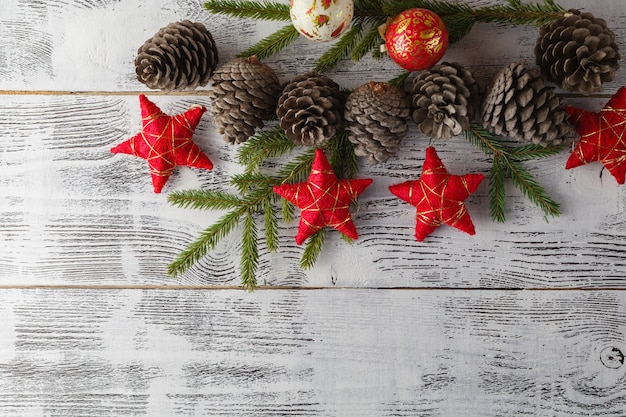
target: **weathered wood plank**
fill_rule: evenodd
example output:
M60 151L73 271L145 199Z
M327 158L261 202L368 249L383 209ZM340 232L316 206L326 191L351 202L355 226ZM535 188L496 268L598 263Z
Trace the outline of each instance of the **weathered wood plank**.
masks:
M0 48L0 90L138 91L146 88L135 79L133 62L138 48L160 28L173 21L187 18L203 22L215 37L222 62L232 59L235 55L275 29L278 25L211 15L202 8L203 0L183 0L173 3L168 0L154 0L148 7L141 1L116 1L52 0L44 2L27 2L20 0L4 0L1 7L0 32L3 42ZM531 27L501 27L489 24L478 24L465 39L449 48L444 60L463 62L472 69L481 83L486 83L504 64L523 60L534 66L533 49L538 30ZM274 67L283 80L312 69L314 60L330 46L300 38L293 47L266 61ZM332 73L347 88L353 88L370 79L383 80L391 78L400 71L389 59L378 62L368 57L357 64L347 61ZM617 0L594 2L582 0L564 0L559 3L568 8L582 8L606 19L620 42L626 39L626 10L623 3ZM626 83L626 76L623 71L619 71L614 82L607 84L607 90L611 91Z
M241 291L31 290L1 290L0 299L3 327L0 343L0 408L5 416L205 415L224 416L445 416L469 415L476 417L511 415L564 417L574 416L621 417L626 414L626 366L620 353L625 351L626 293L618 291L429 291L389 290L260 291L251 296Z
M213 172L179 167L161 195L153 194L146 161L137 158L110 154L109 148L140 131L140 115L136 96L0 96L0 225L0 285L58 284L133 285L238 285L238 236L236 232L194 270L176 280L166 277L166 265L210 224L216 221L221 213L176 209L167 204L167 194L173 190L196 188L228 189L228 177L240 169L236 161L236 150L218 138L208 115L200 122L195 139L216 163ZM262 244L259 282L276 285L399 287L448 286L505 288L552 287L626 287L626 253L622 250L626 230L623 217L624 190L607 174L601 176L601 164L594 164L569 171L563 169L567 153L528 165L563 208L563 216L545 223L541 212L514 190L509 190L507 224L499 225L489 219L486 183L467 202L478 233L473 237L443 226L423 243L414 241L414 208L393 197L386 188L391 184L419 176L426 139L413 128L397 157L383 166L363 167L361 176L375 178L374 185L364 193L354 217L361 237L350 246L331 231L317 267L307 272L297 267L302 251L293 241L297 221L280 226L281 248L278 254L269 254ZM438 145L440 155L452 173L487 172L490 166L481 152L459 138ZM196 103L211 105L203 97L155 97L166 112L177 113ZM603 99L585 103L599 108Z

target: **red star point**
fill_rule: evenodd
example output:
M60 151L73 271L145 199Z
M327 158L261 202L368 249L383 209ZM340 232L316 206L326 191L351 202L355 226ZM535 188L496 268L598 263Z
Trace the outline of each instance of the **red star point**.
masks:
M370 179L354 179L338 180L324 153L321 149L316 149L315 156L307 182L292 184L283 184L273 188L274 192L286 199L301 209L301 216L297 234L295 238L297 244L301 245L305 240L323 228L329 226L339 231L352 239L357 239L358 235L350 214L350 204L374 181Z
M187 166L204 169L211 170L213 165L209 158L202 152L192 140L195 129L202 115L207 109L202 106L195 106L183 113L173 116L165 114L143 94L139 96L142 116L142 132L111 149L112 154L123 153L143 158L148 161L153 185L154 193L160 193L176 166Z
M570 106L566 106L565 110L568 114L573 125L581 138L566 163L566 170L593 162L600 161L615 178L619 184L624 184L626 177L626 87L621 87L602 109L597 113L584 110Z
M460 176L449 174L439 157L434 147L427 147L421 176L419 180L413 180L390 186L389 191L406 202L416 207L416 221L415 236L417 240L421 242L442 224L447 224L471 235L475 235L475 229L464 202L478 187L484 178L483 174L467 174Z

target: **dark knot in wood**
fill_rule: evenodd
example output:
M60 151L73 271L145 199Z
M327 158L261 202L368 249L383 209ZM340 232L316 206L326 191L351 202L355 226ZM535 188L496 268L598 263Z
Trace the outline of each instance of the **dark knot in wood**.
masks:
M600 359L603 365L611 369L617 369L624 365L625 358L623 351L616 347L610 346L603 349L600 353Z

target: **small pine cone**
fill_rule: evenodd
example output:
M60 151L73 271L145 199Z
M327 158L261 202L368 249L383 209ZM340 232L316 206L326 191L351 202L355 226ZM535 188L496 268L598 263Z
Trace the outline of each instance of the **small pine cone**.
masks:
M405 136L408 129L407 120L410 114L410 102L404 91L388 83L369 82L356 89L347 97L344 115L347 127L350 132L349 139L355 145L355 155L367 157L370 164L374 164L387 161L390 156L395 155L399 147L401 139Z
M509 64L500 71L486 90L480 111L480 117L486 129L497 135L508 136L523 142L530 142L544 146L548 144L559 144L571 131L571 126L568 122L561 98L555 94L553 88L545 86L544 79L538 69L527 70L522 62Z
M245 142L250 136L254 135L256 128L262 128L265 120L270 119L274 114L277 98L280 92L280 83L277 76L271 67L262 63L256 57L236 58L216 70L212 78L213 84L208 96L212 100L211 111L219 132L225 141L231 144L237 144Z
M412 116L413 121L417 124L421 132L435 139L447 140L454 136L458 135L465 129L469 128L470 122L474 117L477 104L479 90L472 73L461 65L454 63L442 63L426 71L419 73L413 81L412 94L412 102L414 109Z
M146 41L138 50L138 54L135 60L135 69L138 80L152 89L160 89L165 91L176 90L190 90L207 84L218 62L218 55L216 46L211 34L202 23L184 20L180 22L174 22L162 28L151 38Z
M341 121L343 105L342 94L338 85L328 77L314 72L310 72L295 77L285 86L278 100L278 106L276 112L280 122L280 126L285 130L287 137L297 145L314 146L319 146L335 135L337 128Z
M578 10L571 10L564 16L558 19L548 26L542 27L534 50L537 64L548 79L564 89L588 95L602 90L602 83L612 81L616 71L619 67L618 61L620 57L614 34L607 26L605 20L595 17L590 13L583 13Z

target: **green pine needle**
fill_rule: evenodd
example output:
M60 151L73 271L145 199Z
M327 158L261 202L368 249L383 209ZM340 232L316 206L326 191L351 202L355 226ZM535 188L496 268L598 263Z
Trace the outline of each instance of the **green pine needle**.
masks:
M472 123L469 129L465 130L464 133L466 139L476 146L480 148L485 154L490 155L503 153L507 152L504 147L497 138L481 125L477 123Z
M506 192L505 187L505 176L506 168L501 165L500 158L494 157L492 166L489 177L489 202L490 212L492 219L500 223L505 223L506 219L505 218Z
M349 139L349 131L345 129L340 129L338 133L326 143L325 149L330 152L329 161L338 178L354 178L359 170L358 160L354 150L354 144Z
M384 43L384 41L381 37L378 30L378 26L384 23L386 19L384 18L379 18L373 21L368 31L362 38L358 44L354 47L350 55L351 59L356 62L363 58L371 51L380 48L380 45Z
M234 186L240 194L244 194L255 188L265 188L273 186L275 180L271 177L267 175L259 173L253 172L252 173L236 174L233 175L230 180L230 184Z
M283 198L282 200L281 198L281 212L282 220L286 223L290 223L293 219L294 213L294 209L295 209L294 205L287 200Z
M270 56L277 54L300 37L299 33L294 26L290 24L264 38L238 55L243 57L254 56L261 60Z
M492 166L489 177L490 188L489 193L490 211L493 220L503 223L505 219L504 211L505 197L504 178L510 178L514 185L533 203L543 211L546 216L560 216L559 204L554 201L536 180L520 163L522 161L550 156L556 154L562 147L555 145L549 145L545 147L530 144L514 148L505 148L496 137L480 125L474 123L464 132L466 139L481 149L485 154L493 156Z
M359 22L355 22L349 30L332 46L323 54L318 59L316 62L315 71L322 73L334 68L346 57L350 56L351 52L355 48L362 38L363 34L363 25Z
M545 146L537 145L533 144L529 144L514 148L509 150L510 159L517 161L523 161L542 158L553 156L557 154L563 150L563 146L559 145L549 144Z
M183 273L194 265L210 251L214 249L218 243L234 229L239 223L241 215L247 211L246 208L240 208L227 213L215 223L203 231L197 239L193 242L182 252L177 257L168 267L168 274L175 276Z
M323 228L310 237L305 244L305 248L302 255L300 263L301 268L306 269L312 268L315 264L323 247L326 235L326 228Z
M543 211L546 216L551 216L556 217L561 214L559 204L554 201L547 193L544 189L528 171L517 162L509 160L507 160L507 171L514 185L532 202Z
M288 139L283 129L277 126L272 129L260 132L248 139L237 151L237 158L240 164L244 166L246 173L251 173L257 171L268 158L275 158L291 152L295 149L295 145L292 141Z
M393 85L399 88L404 90L404 85L411 73L410 71L405 70L399 74L395 77L389 80L388 83Z
M257 287L256 273L259 258L258 245L258 239L256 226L253 214L250 210L247 210L243 217L240 264L241 280L243 287L249 291L253 291Z
M205 190L187 190L185 191L176 191L171 193L168 197L168 201L173 205L182 208L188 208L204 210L224 210L235 209L241 206L242 202L241 198L236 195L221 191Z
M282 167L278 172L278 176L280 179L280 184L289 183L296 183L306 181L309 174L316 150L312 148L296 156L293 160Z
M277 251L279 246L279 242L278 223L276 213L273 205L271 199L266 199L264 202L264 215L265 237L267 247L269 252L273 252Z
M209 0L204 5L205 9L211 13L216 14L226 15L238 18L247 18L260 20L279 21L291 21L290 12L288 4L265 1L231 0Z

